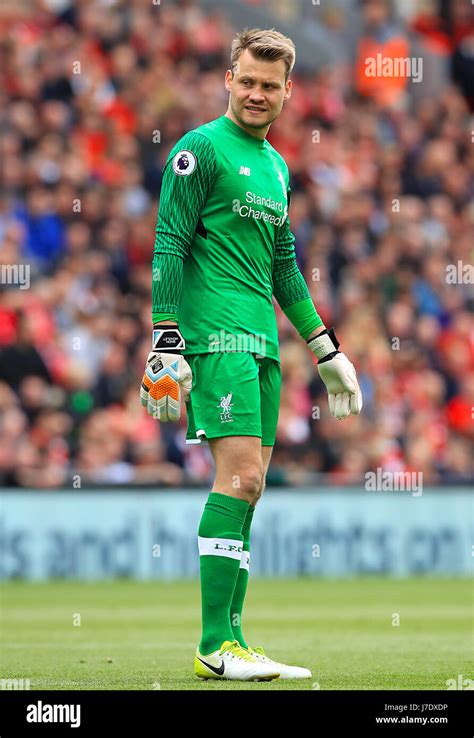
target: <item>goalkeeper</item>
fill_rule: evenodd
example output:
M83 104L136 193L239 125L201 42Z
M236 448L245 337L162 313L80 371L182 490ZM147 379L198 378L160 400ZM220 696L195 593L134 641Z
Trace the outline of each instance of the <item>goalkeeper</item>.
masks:
M261 648L250 645L242 629L242 612L249 574L251 522L263 488L276 434L281 379L276 318L272 295L318 359L318 371L327 388L331 415L339 419L361 412L362 400L353 365L339 349L334 330L327 330L315 309L296 261L288 214L290 199L289 172L284 160L266 139L269 128L291 96L292 83L289 77L295 62L294 42L274 30L244 30L232 41L231 68L225 74L225 87L229 94L228 112L186 134L174 146L164 168L153 261L152 299L153 341L141 387L141 402L159 421L178 421L183 398L187 402L187 443L209 442L217 473L198 528L202 608L202 638L195 655L195 674L201 678L252 680L311 677L309 669L274 662Z

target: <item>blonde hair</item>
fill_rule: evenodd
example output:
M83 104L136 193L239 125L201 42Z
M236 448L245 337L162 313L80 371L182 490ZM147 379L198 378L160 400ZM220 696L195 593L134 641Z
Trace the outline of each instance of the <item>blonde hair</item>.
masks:
M232 72L234 73L238 59L244 50L247 49L257 58L264 59L268 61L276 61L283 58L286 68L285 81L288 81L289 76L295 64L296 55L295 50L295 46L292 40L274 29L264 30L257 28L251 29L247 29L237 34L232 43L231 50L231 58Z

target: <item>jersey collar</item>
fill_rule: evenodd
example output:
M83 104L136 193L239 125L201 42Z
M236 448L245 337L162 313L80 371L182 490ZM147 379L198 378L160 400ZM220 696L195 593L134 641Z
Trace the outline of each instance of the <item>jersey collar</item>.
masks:
M253 136L247 132L228 117L224 115L221 118L228 129L241 138L247 141L258 148L265 148L266 139L259 139Z

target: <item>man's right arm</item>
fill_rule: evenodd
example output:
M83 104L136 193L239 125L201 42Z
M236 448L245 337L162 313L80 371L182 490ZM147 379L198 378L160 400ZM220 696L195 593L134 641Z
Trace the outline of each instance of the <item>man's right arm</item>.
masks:
M206 137L189 131L173 148L164 167L153 261L152 300L153 338L140 388L141 403L153 417L164 422L179 420L181 413L181 399L188 400L192 385L192 372L182 352L186 344L178 326L179 308L181 297L184 261L194 238L202 209L212 189L217 173L217 162L213 147Z
M217 161L212 143L202 134L191 131L181 138L173 148L164 166L153 259L152 282L152 312L153 324L160 322L177 322L181 296L183 273L183 264L195 235L201 211L213 187L217 173Z

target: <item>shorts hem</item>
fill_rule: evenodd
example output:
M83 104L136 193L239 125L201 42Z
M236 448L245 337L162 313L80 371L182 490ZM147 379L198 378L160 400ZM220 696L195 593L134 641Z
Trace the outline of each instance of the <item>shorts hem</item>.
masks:
M192 444L200 444L207 441L206 433L204 429L200 429L196 431L195 432L195 438L186 438L185 443L189 445Z
M255 433L241 432L231 432L227 433L218 433L210 435L205 434L201 440L201 438L191 439L186 439L186 443L199 443L202 441L206 441L224 437L243 437L241 436L250 437L257 437L261 439L262 435L256 432Z

